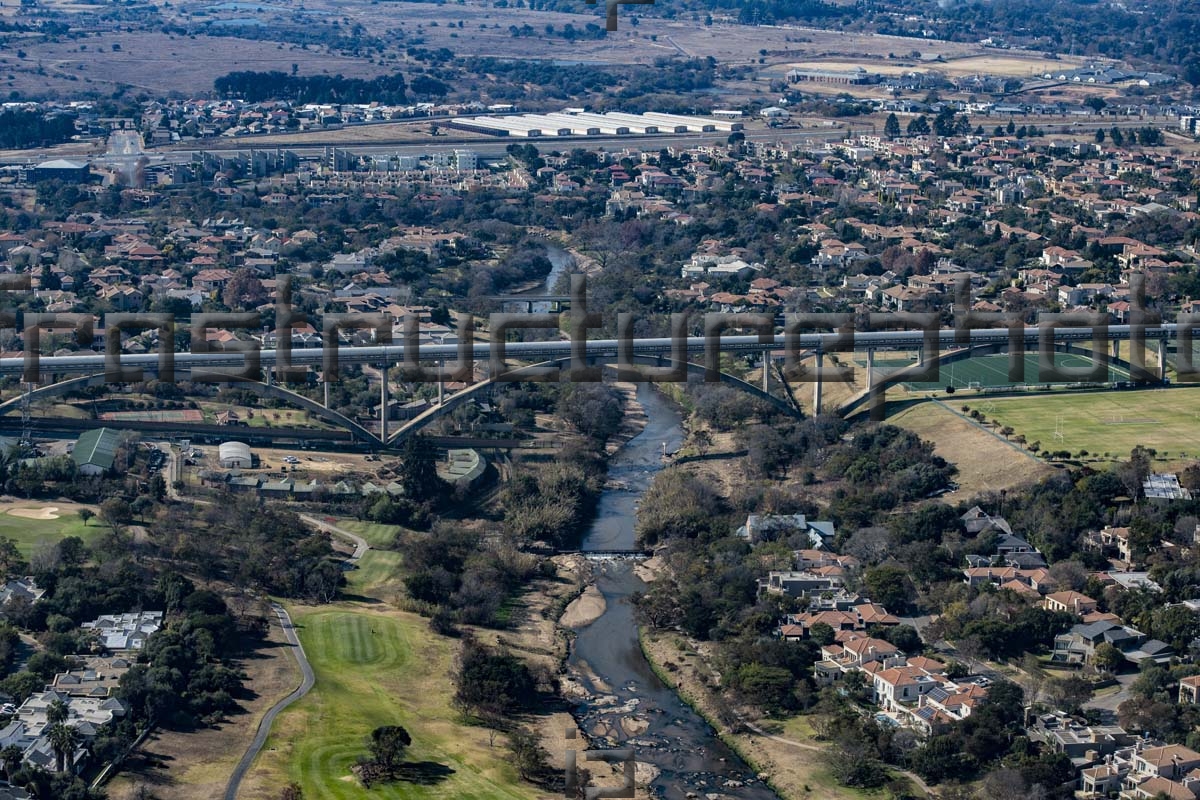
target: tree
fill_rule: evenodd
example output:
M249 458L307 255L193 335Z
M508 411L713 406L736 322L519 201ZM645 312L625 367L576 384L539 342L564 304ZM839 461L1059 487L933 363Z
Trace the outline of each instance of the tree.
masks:
M102 502L100 509L100 519L116 532L123 526L130 523L133 518L133 512L128 502L120 498L110 498Z
M1061 709L1069 713L1078 713L1084 703L1091 699L1093 692L1092 685L1090 681L1078 675L1073 675L1066 678L1049 680L1047 684L1047 691L1053 703Z
M495 717L530 707L536 698L536 682L528 667L518 658L506 652L491 649L473 638L467 637L464 641L457 671L454 676L456 688L454 704L463 711L483 716Z
M1120 650L1113 645L1107 642L1103 642L1096 647L1093 656L1092 663L1098 669L1104 671L1111 671L1119 667L1125 660L1123 655Z
M899 121L895 113L890 113L885 121L884 130L885 136L890 139L894 139L900 136L901 130Z
M404 752L412 742L411 737L404 727L396 725L378 726L372 733L368 746L374 762L388 772L393 773L402 765Z
M871 600L884 606L894 612L904 609L915 595L915 590L907 570L903 567L893 563L870 568L864 573L863 582Z
M95 513L89 509L83 508L79 510L78 514L85 527L91 519L95 517Z
M517 769L518 773L523 780L532 780L543 774L546 770L548 757L546 752L540 745L535 735L525 729L518 729L509 736L508 748L511 754L513 766Z
M68 756L73 757L81 741L81 736L77 728L61 723L57 723L49 727L45 733L55 755L57 772L61 773L65 770Z
M931 783L937 783L952 778L963 777L963 755L953 737L947 735L931 737L927 742L912 753L910 761L913 771Z
M740 666L731 676L730 685L737 693L749 703L770 713L786 709L794 704L793 687L795 680L791 672L786 668L766 666L758 663L751 663Z
M66 703L58 698L49 704L46 711L46 717L49 724L53 725L65 722L69 716L69 708Z
M831 625L823 622L818 622L811 626L809 630L809 637L817 644L821 646L832 644L835 639L835 632Z
M930 133L930 126L928 120L923 116L919 116L910 121L906 127L906 132L910 135L926 135Z
M12 783L14 773L21 767L24 752L23 749L15 745L9 745L0 750L0 761L3 765L6 781Z
M1097 129L1095 133L1095 142L1098 144L1103 144L1106 139L1106 135L1104 129Z
M244 267L236 272L226 285L222 295L223 303L231 309L254 308L266 302L268 295L261 281L251 269Z
M577 383L566 386L557 405L558 413L579 432L602 443L620 427L623 417L623 412L621 396L612 386L598 383Z
M445 483L436 473L435 455L425 436L417 435L408 438L401 449L400 461L396 468L399 483L403 489L405 498L414 502L420 502L441 497L447 488Z

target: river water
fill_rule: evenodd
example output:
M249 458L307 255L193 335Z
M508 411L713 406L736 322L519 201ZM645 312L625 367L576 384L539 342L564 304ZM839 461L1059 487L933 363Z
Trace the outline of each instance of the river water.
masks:
M606 610L599 619L578 631L569 660L591 697L577 708L576 719L597 748L632 746L637 761L652 765L660 772L650 786L654 795L671 800L681 800L691 793L702 798L712 793L750 800L778 800L778 795L756 779L752 770L716 736L715 731L654 674L640 649L630 596L647 588L633 571L633 561L598 561L595 565L596 583L606 602ZM663 464L662 451L675 452L683 439L680 416L667 400L645 383L637 391L648 418L647 427L609 460L609 483L599 500L596 517L581 543L584 551L633 549L636 545L634 528L638 502ZM621 725L621 719L635 720L630 728Z

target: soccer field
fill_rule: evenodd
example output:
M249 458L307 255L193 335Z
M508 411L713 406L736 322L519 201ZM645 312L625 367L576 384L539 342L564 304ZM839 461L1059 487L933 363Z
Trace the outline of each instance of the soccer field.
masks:
M964 405L1005 426L1010 426L1030 442L1039 442L1044 450L1068 450L1074 453L1084 450L1093 455L1127 456L1133 447L1140 444L1157 450L1160 457L1173 461L1200 457L1200 387L1093 392L996 399L984 397L965 398L961 401L948 400L956 409Z
M951 385L957 389L999 387L1022 385L1041 385L1046 382L1039 380L1039 355L1026 353L1024 357L1024 380L1015 381L1009 380L1009 356L1005 354L983 356L940 366L939 379L935 382L904 383L903 387L910 391L935 391ZM1087 357L1075 354L1055 353L1055 366L1079 371L1092 366L1094 362ZM1128 380L1128 371L1109 364L1107 382ZM875 365L884 367L907 366L914 362L905 360L891 360L885 361L877 359Z

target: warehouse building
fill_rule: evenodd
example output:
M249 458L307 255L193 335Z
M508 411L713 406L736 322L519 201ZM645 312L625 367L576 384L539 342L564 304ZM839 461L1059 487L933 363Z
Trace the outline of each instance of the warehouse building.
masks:
M72 451L72 456L81 474L91 476L102 475L111 470L115 461L115 455L120 443L120 437L116 429L100 428L87 431L80 435Z
M227 469L248 468L253 467L253 455L248 445L241 442L231 441L220 444L218 448L218 458L220 466Z
M27 180L32 183L54 180L58 180L67 183L86 183L90 177L90 163L60 159L40 163L28 171Z
M670 133L696 133L729 132L742 130L745 124L730 117L712 118L656 113L630 114L621 112L593 113L578 109L567 109L561 112L498 117L477 117L447 121L446 126L490 135L529 138L541 137L651 135Z

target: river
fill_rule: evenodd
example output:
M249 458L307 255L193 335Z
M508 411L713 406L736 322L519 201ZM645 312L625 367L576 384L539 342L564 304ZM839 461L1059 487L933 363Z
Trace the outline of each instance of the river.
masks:
M716 736L715 731L654 674L640 649L630 596L647 587L635 574L632 561L603 561L595 563L596 583L606 602L606 611L596 621L578 631L569 660L591 698L578 706L575 716L596 747L632 746L636 759L659 770L650 787L656 796L673 800L716 793L747 800L778 800L778 795L756 779L752 770ZM683 438L680 415L660 393L642 383L637 392L648 418L646 428L613 456L609 464L609 486L600 497L595 519L582 541L583 551L634 549L637 503L662 465L663 442L669 452L677 451ZM622 727L621 720L634 721L629 728Z
M575 256L552 241L548 241L545 246L547 259L551 262L551 269L544 281L539 282L528 288L521 289L511 292L515 296L538 297L556 293L561 276L576 265ZM532 302L531 307L522 301L512 301L505 304L503 310L512 313L551 313L551 304L547 302Z

